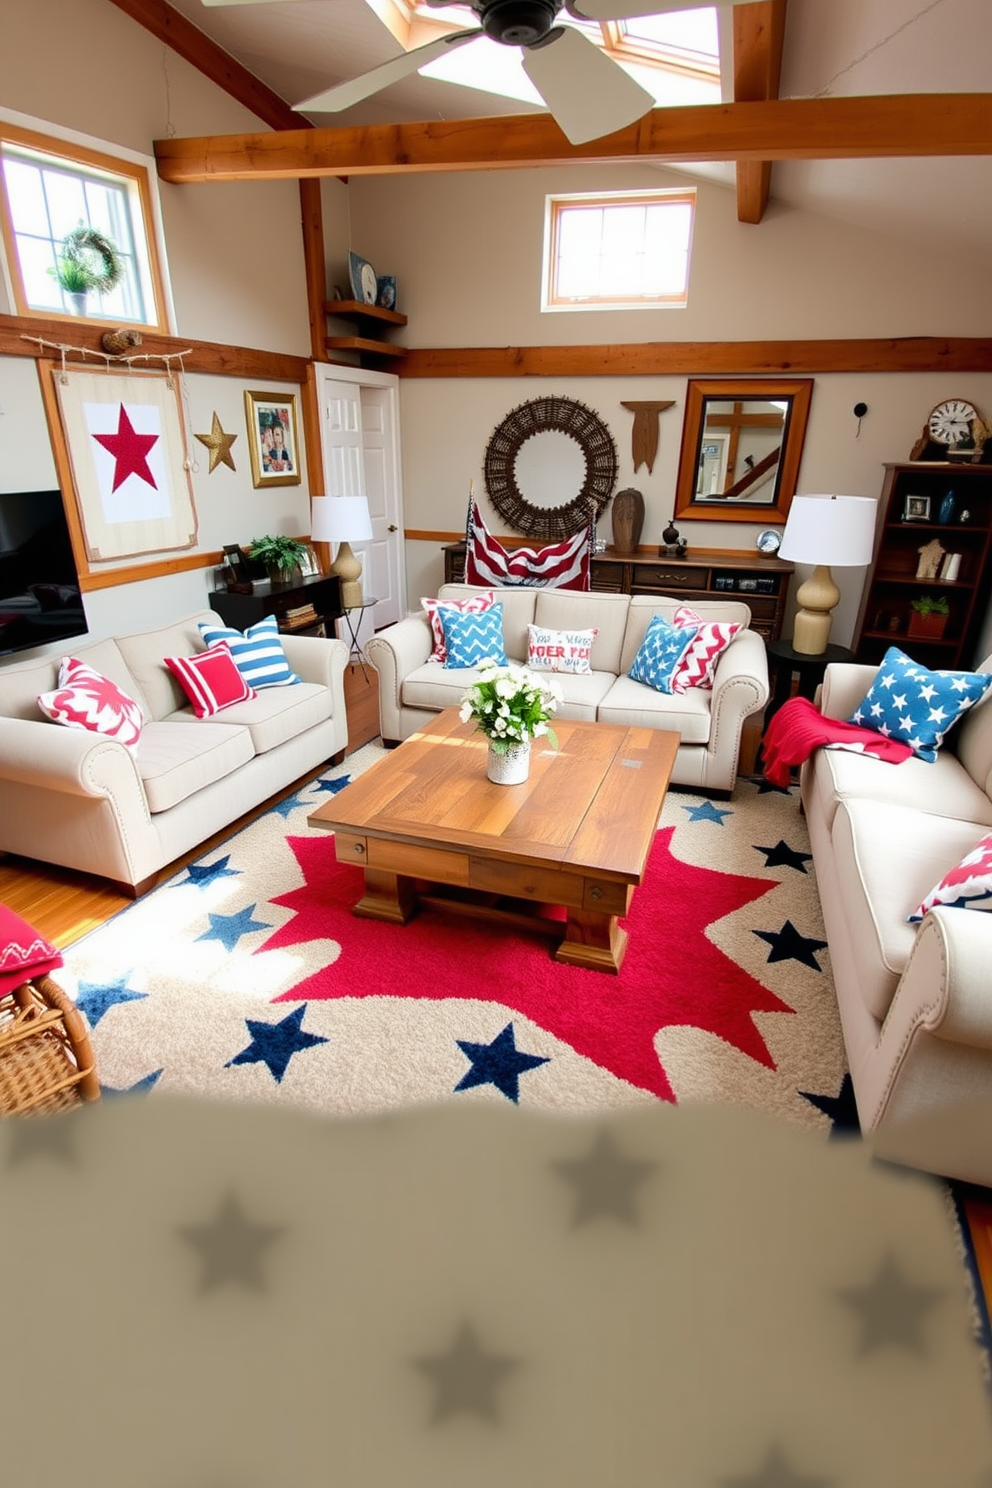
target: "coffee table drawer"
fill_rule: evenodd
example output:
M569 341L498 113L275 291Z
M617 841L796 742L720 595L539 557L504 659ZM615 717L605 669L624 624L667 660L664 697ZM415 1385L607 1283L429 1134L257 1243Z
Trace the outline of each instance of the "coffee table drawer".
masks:
M472 858L470 862L469 887L484 891L542 903L581 906L583 902L584 881L581 875L537 866L494 860Z
M374 870L386 871L413 878L436 881L440 883L467 886L470 882L468 854L463 850L449 850L425 847L418 844L392 841L369 837L368 842L368 866Z
M368 866L366 837L336 831L334 838L335 855L338 862L350 862L363 867Z
M614 916L622 916L628 912L633 890L631 885L614 881L599 880L591 882L586 881L584 894L581 907Z

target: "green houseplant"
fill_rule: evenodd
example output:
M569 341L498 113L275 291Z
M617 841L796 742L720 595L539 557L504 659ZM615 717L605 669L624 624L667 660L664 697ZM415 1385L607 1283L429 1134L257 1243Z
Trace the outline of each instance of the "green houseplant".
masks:
M91 289L106 294L120 283L124 273L124 264L116 247L106 236L81 222L62 239L55 267L49 270L69 297L78 313L84 314L86 310L86 298Z
M924 594L911 601L908 634L917 637L939 638L943 635L949 616L949 605L946 597Z
M303 542L290 537L279 535L265 535L250 541L248 550L249 555L253 560L264 563L272 579L278 581L298 567L307 550Z

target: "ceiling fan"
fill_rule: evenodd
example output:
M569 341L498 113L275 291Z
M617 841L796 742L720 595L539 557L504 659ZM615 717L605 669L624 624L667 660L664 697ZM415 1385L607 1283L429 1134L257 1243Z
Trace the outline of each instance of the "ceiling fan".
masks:
M501 45L523 47L522 67L568 140L576 145L597 139L632 124L657 105L652 95L577 29L554 24L561 10L580 21L618 20L711 6L714 0L428 0L433 5L466 4L479 16L480 27L451 33L377 67L359 77L330 88L292 105L299 112L339 112L416 72L451 50L486 35ZM246 0L203 0L206 5L241 4ZM740 4L749 0L721 0L725 3Z

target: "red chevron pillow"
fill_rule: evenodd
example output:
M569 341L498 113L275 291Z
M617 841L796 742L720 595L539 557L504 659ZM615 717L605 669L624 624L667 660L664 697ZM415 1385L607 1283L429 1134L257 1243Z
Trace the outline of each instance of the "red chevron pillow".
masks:
M451 613L480 613L491 608L494 602L494 593L486 592L461 600L446 600L442 601L432 598L421 598L421 604L430 621L434 643L434 648L428 660L444 664L446 660L446 650L441 610Z
M63 959L59 951L37 931L5 905L0 904L0 997L4 997L26 982L63 966Z
M697 634L679 663L672 680L672 691L685 692L691 687L712 688L714 671L719 657L743 627L741 623L703 621L689 606L681 606L675 614L673 623L678 627L693 625L698 627Z
M38 707L54 722L73 728L85 729L115 739L133 752L137 749L143 718L139 705L111 681L78 658L66 657L60 662L59 685L57 690L37 696Z

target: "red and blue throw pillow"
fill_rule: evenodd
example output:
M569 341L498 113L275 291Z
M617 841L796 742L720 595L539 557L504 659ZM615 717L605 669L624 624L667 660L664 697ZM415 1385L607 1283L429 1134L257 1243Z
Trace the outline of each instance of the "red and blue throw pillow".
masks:
M867 694L848 721L908 744L918 758L934 763L939 748L950 729L968 710L983 698L992 682L992 674L957 671L934 671L915 662L898 647L888 648Z
M654 614L651 619L628 674L631 679L643 683L657 691L669 694L673 692L673 679L681 661L697 634L696 626L674 626L659 614Z
M941 906L992 911L992 832L982 837L973 849L957 864L947 872L908 917L909 922L920 921L928 910Z
M445 664L446 654L443 623L443 613L479 613L492 608L495 597L491 591L470 596L463 600L441 600L430 598L421 598L421 604L429 619L434 643L431 655L428 659L433 662Z
M720 657L744 626L739 622L705 622L690 606L679 606L673 618L676 627L696 626L696 636L680 661L673 679L673 692L683 692L694 686L712 690L715 668Z

